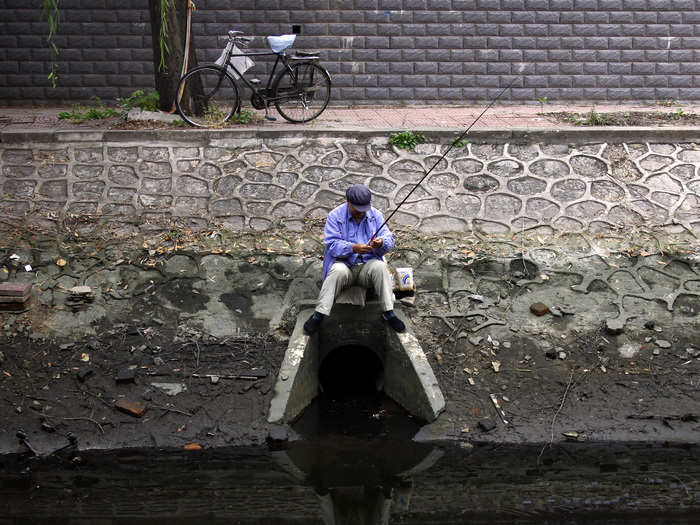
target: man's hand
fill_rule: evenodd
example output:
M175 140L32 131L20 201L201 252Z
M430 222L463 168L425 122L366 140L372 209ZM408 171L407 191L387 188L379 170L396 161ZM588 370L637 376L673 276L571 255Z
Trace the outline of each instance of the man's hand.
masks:
M383 239L381 238L375 238L371 240L369 245L370 245L371 248L374 249L381 247L383 244Z
M371 253L372 249L373 249L370 245L362 243L357 243L353 245L353 252L354 252L358 254L366 254Z

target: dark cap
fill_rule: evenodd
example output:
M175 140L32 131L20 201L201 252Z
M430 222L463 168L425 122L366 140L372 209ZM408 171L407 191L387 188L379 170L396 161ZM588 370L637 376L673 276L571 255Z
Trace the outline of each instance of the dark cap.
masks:
M370 203L371 199L371 191L364 185L357 184L349 187L346 191L347 200L352 204L355 209L361 212L367 212L371 207Z

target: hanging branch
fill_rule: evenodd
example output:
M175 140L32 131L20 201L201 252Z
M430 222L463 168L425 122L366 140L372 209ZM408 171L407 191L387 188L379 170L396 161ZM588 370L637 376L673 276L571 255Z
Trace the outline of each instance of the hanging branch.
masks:
M55 88L58 80L58 66L56 62L59 52L58 48L53 40L58 28L60 17L59 4L61 0L42 0L41 6L42 10L42 17L46 17L48 28L47 42L51 50L51 54L48 79L51 83L52 88Z
M173 4L174 0L160 0L161 5L160 10L161 21L160 26L159 44L160 50L160 59L158 67L159 72L166 70L165 57L170 51L167 43L168 29L168 24L167 17L169 10L173 8Z

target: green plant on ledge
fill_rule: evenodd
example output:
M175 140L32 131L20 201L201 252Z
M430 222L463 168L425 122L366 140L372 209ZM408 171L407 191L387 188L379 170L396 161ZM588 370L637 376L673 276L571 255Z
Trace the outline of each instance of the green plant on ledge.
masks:
M99 98L95 97L93 100L97 101L97 106L86 108L77 103L73 103L71 111L63 111L58 114L58 119L68 119L74 122L84 122L90 120L99 120L117 116L120 114L113 109L106 106L100 102Z
M469 141L463 138L459 137L454 139L450 144L454 147L465 147L469 142Z
M158 92L154 91L147 93L142 90L137 90L127 97L121 97L117 99L119 107L121 108L124 117L131 109L136 108L147 111L158 111L159 97Z
M603 114L598 113L594 106L587 115L583 118L577 115L571 117L571 122L576 125L585 126L607 126L613 124L613 120L610 116Z
M244 109L238 113L234 113L231 119L235 123L244 125L250 123L253 118L253 114L250 110Z
M399 148L409 151L413 150L418 144L424 142L425 138L423 134L410 131L403 131L389 136L389 143Z
M544 110L544 105L548 102L548 98L545 96L546 97L541 97L537 99L537 100L540 105L540 111L543 112Z

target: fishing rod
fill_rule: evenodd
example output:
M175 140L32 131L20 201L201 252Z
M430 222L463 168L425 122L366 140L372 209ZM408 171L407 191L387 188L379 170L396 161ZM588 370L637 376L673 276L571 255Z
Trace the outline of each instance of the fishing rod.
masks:
M508 85L501 90L498 94L486 107L481 113L465 130L459 137L452 142L442 155L424 175L420 180L385 220L379 228L375 232L370 239L371 242L379 232L388 222L410 196L421 184L425 179L446 156L456 144L460 143L476 123L500 97L503 93L509 89L519 77L517 75Z

